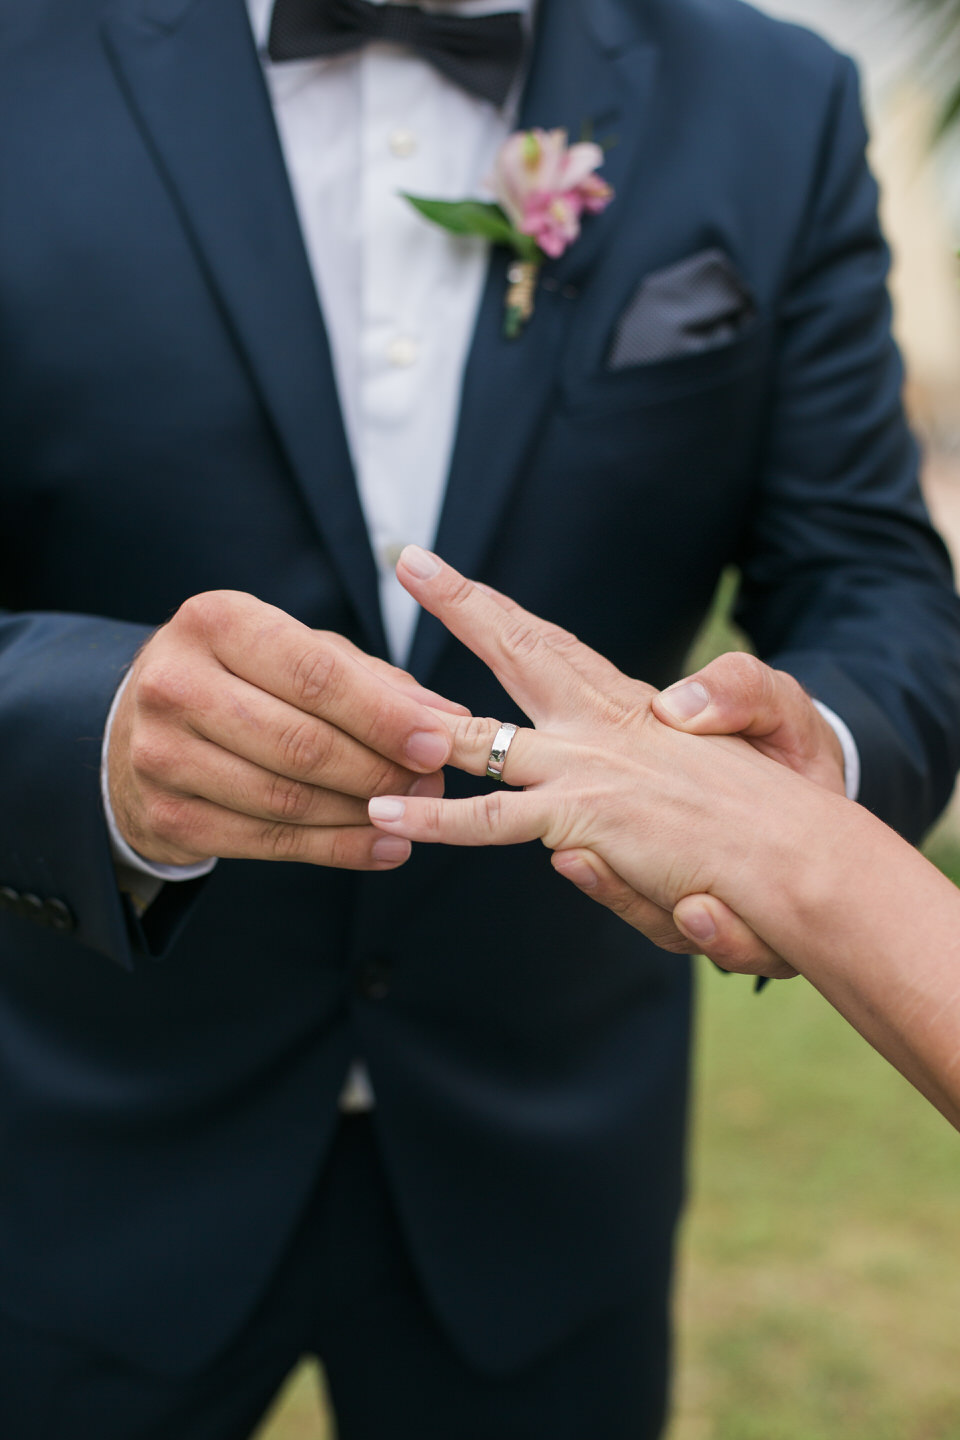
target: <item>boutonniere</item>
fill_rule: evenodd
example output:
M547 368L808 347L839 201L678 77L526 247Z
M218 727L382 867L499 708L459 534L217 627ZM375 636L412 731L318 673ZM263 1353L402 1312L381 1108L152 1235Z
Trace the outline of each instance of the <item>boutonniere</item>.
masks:
M596 174L604 159L603 147L588 140L569 145L566 131L534 129L512 133L498 152L488 184L495 198L492 203L477 200L443 201L409 195L403 196L426 218L455 234L479 236L512 249L516 257L508 272L504 335L515 339L532 315L538 275L544 260L559 258L579 235L582 215L601 213L615 196L611 186Z

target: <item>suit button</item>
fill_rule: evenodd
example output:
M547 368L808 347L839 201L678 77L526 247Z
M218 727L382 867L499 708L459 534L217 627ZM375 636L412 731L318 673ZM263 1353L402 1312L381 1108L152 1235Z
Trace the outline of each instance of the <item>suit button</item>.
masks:
M24 917L42 924L45 923L44 910L44 901L36 895L31 893L23 893L20 900L20 912Z
M21 897L18 891L8 886L4 886L0 888L0 910L18 914L21 913Z
M50 898L43 903L44 923L54 930L63 933L68 933L74 931L76 924L75 918L69 907L62 901L56 898Z
M383 1000L388 995L390 988L390 971L388 963L382 958L368 960L361 968L359 976L359 991L367 1000L378 1001Z

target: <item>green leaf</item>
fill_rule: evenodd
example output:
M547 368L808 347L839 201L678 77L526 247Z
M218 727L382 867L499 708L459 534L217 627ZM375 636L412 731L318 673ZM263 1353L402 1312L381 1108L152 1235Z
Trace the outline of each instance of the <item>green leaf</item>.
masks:
M935 137L939 139L955 127L960 116L960 86L953 91L938 117L935 130Z
M522 259L534 261L540 258L539 248L533 238L517 230L511 223L499 205L472 200L452 201L432 200L403 193L404 198L425 218L454 234L479 236L495 243L509 246Z

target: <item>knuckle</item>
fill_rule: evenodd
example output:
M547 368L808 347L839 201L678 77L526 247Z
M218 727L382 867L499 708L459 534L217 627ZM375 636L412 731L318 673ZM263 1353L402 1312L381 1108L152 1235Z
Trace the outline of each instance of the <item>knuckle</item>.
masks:
M303 654L295 664L292 679L293 693L297 704L307 709L313 709L323 701L334 699L339 689L342 672L341 660L336 648L325 644Z
M639 921L641 907L636 904L636 896L621 885L612 882L608 879L599 882L596 891L598 898L602 899L604 905L616 914L624 918L630 912Z
M477 752L478 756L487 758L498 728L498 723L490 718L470 716L457 721L457 733L460 745L470 753Z
M320 772L328 761L333 742L333 732L306 718L289 723L277 736L276 751L282 771L289 776L307 776Z
M594 711L600 724L623 728L642 723L650 711L650 698L646 695L637 696L633 695L619 694L613 691L594 691L593 696Z
M374 755L368 768L364 773L358 774L356 784L350 787L351 792L355 791L359 796L367 799L380 795L393 795L405 792L412 781L412 773Z
M782 701L794 709L800 709L807 710L812 704L809 695L795 677L784 671L768 669L769 682L771 690L779 692Z
M425 831L431 834L438 833L441 827L443 811L439 800L432 799L423 803L422 807L421 822Z
M517 661L529 660L544 644L543 637L531 626L522 620L511 620L500 633L498 640L500 650L509 659Z
M485 832L492 841L496 839L500 831L503 817L503 807L504 793L499 790L494 790L481 797L479 809L479 820ZM436 804L430 807L439 820L439 808Z
M332 868L345 869L363 868L372 860L368 837L361 838L357 830L346 828L331 829L325 836L325 852L322 863Z
M719 682L736 699L754 702L764 692L769 676L769 668L755 656L747 652L727 652L712 662L706 669L712 679Z
M769 668L757 656L743 652L738 652L730 657L730 669L733 676L743 690L749 694L763 693L769 683L770 673Z
M607 879L598 885L598 894L607 908L645 933L650 940L660 945L669 932L658 912L622 882Z
M541 633L542 640L553 650L563 656L576 657L583 648L582 643L576 634L556 624L545 624Z
M297 822L306 819L312 808L314 793L312 787L282 775L273 775L270 779L265 800L265 807L269 815L288 822Z
M474 597L475 588L473 582L463 576L448 574L445 578L445 599L451 606L460 607L469 603Z
M183 666L175 660L155 658L143 663L136 678L137 700L145 708L156 711L179 710L185 708L189 693L189 683Z
M265 825L261 830L260 839L262 850L270 857L277 860L299 860L302 856L309 831L304 828L291 825L279 821Z
M188 797L166 793L161 793L153 796L146 804L146 817L149 828L157 838L169 844L186 846L196 828L196 819Z
M350 845L348 840L340 831L332 830L326 838L327 842L326 848L325 863L332 868L350 868Z
M193 595L184 601L174 615L170 623L172 627L209 639L219 633L243 597L237 592L226 590L210 590Z
M144 778L159 780L169 777L173 769L174 751L168 743L150 731L139 730L131 736L128 746L128 756L130 765L134 772Z

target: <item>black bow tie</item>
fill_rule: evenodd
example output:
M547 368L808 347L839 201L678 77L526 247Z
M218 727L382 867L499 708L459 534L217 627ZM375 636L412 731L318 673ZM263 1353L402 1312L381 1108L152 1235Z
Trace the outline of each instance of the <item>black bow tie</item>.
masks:
M411 48L454 82L475 95L501 105L507 97L522 60L524 44L523 23L517 11L470 17L425 12L415 5L375 4L367 0L275 0L268 43L269 58L279 61L338 55L358 48L372 40L386 41Z

